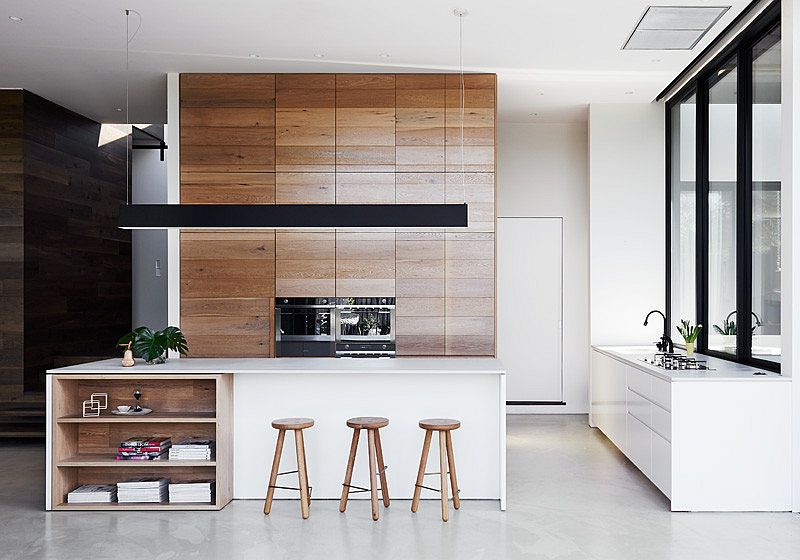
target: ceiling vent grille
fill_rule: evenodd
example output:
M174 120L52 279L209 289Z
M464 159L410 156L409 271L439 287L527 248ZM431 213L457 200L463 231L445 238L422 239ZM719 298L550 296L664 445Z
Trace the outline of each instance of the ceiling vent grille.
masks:
M691 50L731 7L729 6L649 6L642 15L634 29L625 42L622 48L626 50Z

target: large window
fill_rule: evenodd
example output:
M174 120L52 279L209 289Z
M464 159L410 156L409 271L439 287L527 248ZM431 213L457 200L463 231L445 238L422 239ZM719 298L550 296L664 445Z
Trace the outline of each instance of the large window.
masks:
M779 369L781 353L780 298L781 263L780 118L781 62L779 16L775 8L752 24L668 104L668 221L670 249L668 253L668 315L673 326L683 318L705 326L697 343L700 352L775 370ZM675 328L671 336L679 344L683 342Z

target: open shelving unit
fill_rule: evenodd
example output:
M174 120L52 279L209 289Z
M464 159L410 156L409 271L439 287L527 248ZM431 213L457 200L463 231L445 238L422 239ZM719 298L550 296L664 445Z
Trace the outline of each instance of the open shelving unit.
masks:
M220 510L232 499L232 374L103 374L55 374L50 376L48 463L50 467L50 487L48 508L54 510ZM125 503L67 504L66 495L81 484L109 484L141 477L167 477L174 481L215 480L214 503ZM215 440L215 456L209 461L119 461L115 459L118 443L134 436L170 436L174 442L187 437L201 437ZM142 391L142 404L155 412L144 416L113 415L111 411L119 405L133 403L132 393L138 388ZM107 393L109 409L101 411L100 417L82 417L82 403L93 393Z

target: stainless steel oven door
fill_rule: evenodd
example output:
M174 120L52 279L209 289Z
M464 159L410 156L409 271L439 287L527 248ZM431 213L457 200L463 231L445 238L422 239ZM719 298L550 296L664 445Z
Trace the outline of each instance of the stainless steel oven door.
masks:
M332 341L334 334L333 322L335 318L335 310L333 306L327 305L300 305L296 306L276 306L275 321L276 342L303 341Z
M337 342L395 342L395 306L378 306L338 305L336 311L336 328L335 333Z

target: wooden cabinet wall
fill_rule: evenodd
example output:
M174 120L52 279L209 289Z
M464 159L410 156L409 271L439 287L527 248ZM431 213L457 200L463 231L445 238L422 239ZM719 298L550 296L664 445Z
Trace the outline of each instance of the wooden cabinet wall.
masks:
M494 218L495 75L464 75L464 124L462 132L461 79L457 74L187 74L181 76L181 201L187 203L354 203L367 204L468 202L469 227L465 229L436 229L384 231L285 230L274 232L184 232L181 239L182 327L208 355L272 355L271 311L274 297L396 296L398 353L405 355L494 355Z

